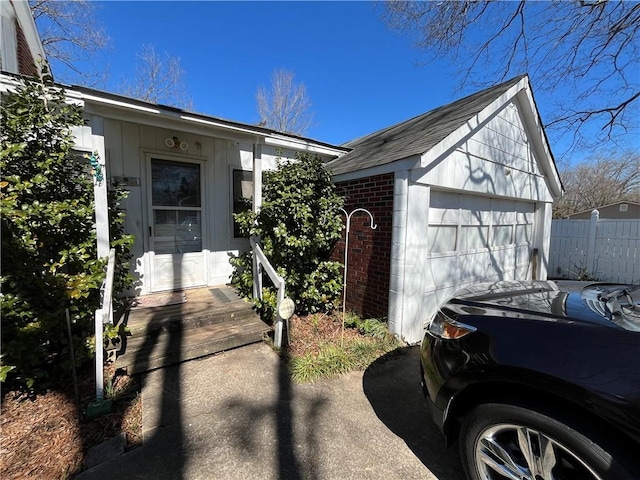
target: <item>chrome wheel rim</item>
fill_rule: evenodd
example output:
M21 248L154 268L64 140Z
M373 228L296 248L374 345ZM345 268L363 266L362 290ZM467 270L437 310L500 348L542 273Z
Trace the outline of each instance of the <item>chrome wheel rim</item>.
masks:
M520 425L512 424L500 424L485 428L478 437L475 446L475 463L480 478L484 480L593 480L604 480L590 466L568 447L555 439L540 431Z

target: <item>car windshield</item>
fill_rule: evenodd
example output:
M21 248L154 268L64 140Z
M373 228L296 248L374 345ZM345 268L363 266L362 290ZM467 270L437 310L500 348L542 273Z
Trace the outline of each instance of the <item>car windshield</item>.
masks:
M606 318L613 323L628 330L640 332L640 286L613 284L597 284L587 286L582 290L581 295L584 302L588 305L590 309Z

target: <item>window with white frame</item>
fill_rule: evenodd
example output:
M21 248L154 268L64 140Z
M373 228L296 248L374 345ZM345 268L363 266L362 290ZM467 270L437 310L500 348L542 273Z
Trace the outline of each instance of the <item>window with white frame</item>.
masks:
M531 243L533 234L534 203L461 194L448 192L432 191L429 212L429 222L427 236L428 250L430 254L470 251L486 248L505 247L513 245Z

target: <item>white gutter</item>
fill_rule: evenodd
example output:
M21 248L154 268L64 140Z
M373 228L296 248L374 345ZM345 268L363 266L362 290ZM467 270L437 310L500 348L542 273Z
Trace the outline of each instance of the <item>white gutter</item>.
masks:
M254 135L265 135L264 133L253 130L247 128L243 128L224 124L217 122L195 117L184 115L179 115L178 118L185 120L199 123L223 129L227 129L249 134Z
M340 150L325 146L310 143L310 142L300 139L296 139L282 136L278 134L270 134L265 137L265 144L295 149L302 149L316 153L340 156L345 155L347 152L341 149Z
M69 90L69 92L73 92L77 95L69 95L69 96L78 98L82 100L88 100L113 106L154 114L160 114L162 113L159 109L146 107L124 102L120 101L103 98L92 95L79 92L74 92L73 90Z
M247 134L258 137L263 137L265 144L282 147L307 151L326 155L339 156L346 154L344 150L322 145L301 139L286 137L279 134L267 133L263 131L255 129L222 123L218 121L160 109L156 108L143 106L118 100L110 99L94 95L81 92L75 92L77 97L83 100L125 109L134 110L144 113L178 119L199 124L230 131Z

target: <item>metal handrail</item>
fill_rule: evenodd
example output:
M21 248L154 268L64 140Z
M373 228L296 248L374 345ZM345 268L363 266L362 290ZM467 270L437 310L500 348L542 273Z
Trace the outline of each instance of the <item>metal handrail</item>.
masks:
M278 290L277 295L276 318L274 337L274 344L276 348L281 348L282 344L283 328L283 319L280 313L280 308L285 296L285 280L279 276L259 245L257 237L251 237L250 242L253 254L252 256L253 262L253 296L262 300L262 270L266 271L274 285Z
M103 333L103 325L109 323L113 323L113 311L112 307L113 283L115 271L115 249L111 248L109 251L106 276L102 286L102 300L101 307L95 311L95 362L96 384L96 400L100 401L104 400L104 390L103 365L104 361L103 350L104 346Z

